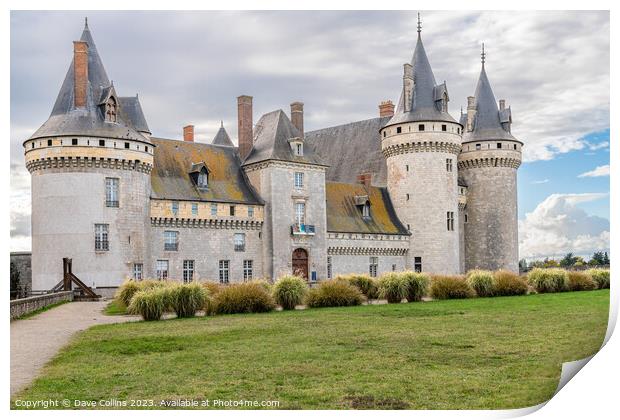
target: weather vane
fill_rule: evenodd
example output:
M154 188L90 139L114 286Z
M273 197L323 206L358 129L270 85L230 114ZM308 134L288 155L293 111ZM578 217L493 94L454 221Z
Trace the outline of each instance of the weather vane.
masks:
M484 42L483 41L482 46L481 59L483 65L485 62L486 55L484 47Z
M422 27L421 22L420 13L418 12L417 31L419 35L421 33L421 29Z

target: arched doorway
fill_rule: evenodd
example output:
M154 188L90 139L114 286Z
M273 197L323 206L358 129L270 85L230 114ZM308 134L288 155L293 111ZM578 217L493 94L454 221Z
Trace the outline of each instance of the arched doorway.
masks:
M306 250L301 248L298 248L293 251L292 258L292 271L294 275L297 275L305 279L308 279L308 254Z

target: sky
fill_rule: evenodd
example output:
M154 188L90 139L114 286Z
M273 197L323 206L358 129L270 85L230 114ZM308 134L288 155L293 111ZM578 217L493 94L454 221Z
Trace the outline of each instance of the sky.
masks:
M222 122L236 143L236 97L245 93L254 97L254 121L263 114L279 108L288 112L291 101L304 101L304 124L307 131L378 116L378 103L388 98L397 103L402 81L402 64L410 61L416 38L416 11L282 12L122 12L12 11L11 16L11 245L11 251L30 250L30 177L24 164L22 143L48 118L72 57L72 41L80 38L85 15L107 72L120 96L138 94L150 128L156 137L181 138L183 125L195 124L197 142L210 142ZM518 173L519 237L520 256L530 259L573 252L583 256L609 249L609 121L610 61L609 13L604 11L495 12L423 11L422 37L438 84L446 80L451 101L448 111L457 118L469 95L473 95L480 70L480 44L485 42L486 70L497 99L506 99L513 112L512 134L524 142L523 163Z

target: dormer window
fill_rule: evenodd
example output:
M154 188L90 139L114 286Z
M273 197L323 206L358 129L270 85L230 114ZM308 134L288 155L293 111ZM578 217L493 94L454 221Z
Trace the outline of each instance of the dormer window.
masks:
M208 186L208 176L207 171L203 169L198 175L197 182L197 186L200 188L205 188L205 190Z
M362 217L365 218L370 218L370 206L368 202L362 206Z
M364 219L369 219L370 217L370 202L367 195L359 196L355 195L355 203L361 214Z
M299 143L296 143L295 146L295 154L298 156L303 156L303 144Z
M289 140L289 143L293 153L296 156L303 156L303 139L297 137Z
M208 190L209 176L209 170L205 164L202 162L198 164L193 164L190 170L190 177L198 189L204 190Z
M114 96L110 96L106 102L105 105L105 119L107 122L111 122L116 123L117 121L117 102Z

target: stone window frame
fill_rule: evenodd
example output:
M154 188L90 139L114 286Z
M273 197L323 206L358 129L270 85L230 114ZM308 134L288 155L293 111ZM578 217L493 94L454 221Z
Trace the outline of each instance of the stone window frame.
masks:
M253 260L243 260L243 280L245 281L249 281L253 280Z
M248 218L254 218L254 206L248 206L247 209Z
M419 257L414 257L414 271L419 273L422 272L422 257L417 256Z
M245 252L246 246L246 234L241 232L236 232L238 233L234 233L233 238L234 251L237 252Z
M109 251L109 224L105 223L97 223L94 225L95 231L95 251L100 252Z
M235 217L235 205L230 205L229 208L229 216L233 217L234 215Z
M447 220L446 218L447 224L447 230L450 231L454 231L454 212L452 211L447 211Z
M171 209L172 213L175 217L178 216L179 210L179 202L177 201L172 201L171 204Z
M143 267L143 263L134 263L133 266L132 271L132 275L134 280L139 281L143 279L143 274L144 272Z
M189 283L193 281L194 280L195 264L195 260L183 260L182 270L182 278L184 283Z
M294 186L297 190L298 189L304 188L304 173L302 172L294 172Z
M230 260L219 260L218 266L219 270L219 282L222 284L228 284L230 279Z
M218 205L216 203L212 203L211 206L210 213L212 217L217 216L218 209Z
M120 189L120 182L119 178L115 177L106 177L105 180L106 207L114 208L118 208L120 200L119 201Z
M294 212L295 224L299 226L307 224L306 223L307 216L306 211L306 204L305 200L296 200L294 203ZM300 209L304 209L301 211L300 213Z
M378 271L379 257L377 256L370 256L369 259L369 273L370 277L377 277Z
M160 259L156 260L156 276L158 280L167 280L169 276L169 260L165 259Z
M164 251L178 251L179 245L179 232L177 231L165 230L164 233Z
M192 215L197 216L198 214L198 203L192 203L191 206Z
M452 172L453 170L453 162L451 158L446 158L446 171L448 172Z

